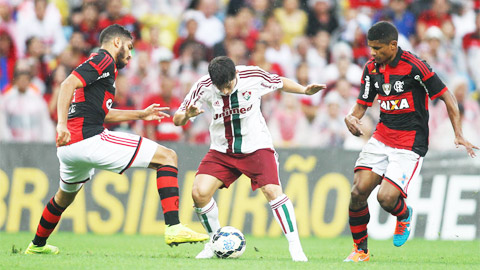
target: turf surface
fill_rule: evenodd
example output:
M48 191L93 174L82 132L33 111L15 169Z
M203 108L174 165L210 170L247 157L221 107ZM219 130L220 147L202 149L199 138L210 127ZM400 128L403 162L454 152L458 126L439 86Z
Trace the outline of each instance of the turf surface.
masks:
M396 269L480 269L480 241L429 241L417 239L409 240L403 247L395 248L391 241L370 240L369 246L372 255L370 263L345 263L341 261L351 252L352 242L349 237L329 239L307 238L301 240L309 262L305 263L295 263L290 260L286 239L282 238L257 238L246 235L247 249L240 259L221 259L195 260L195 256L204 246L200 244L186 244L171 248L165 244L162 236L127 235L101 235L87 234L81 235L62 232L52 235L49 244L59 246L61 254L57 255L24 255L23 251L33 237L32 233L21 232L12 234L0 231L0 269L142 269L166 269L170 270L185 269L263 269Z

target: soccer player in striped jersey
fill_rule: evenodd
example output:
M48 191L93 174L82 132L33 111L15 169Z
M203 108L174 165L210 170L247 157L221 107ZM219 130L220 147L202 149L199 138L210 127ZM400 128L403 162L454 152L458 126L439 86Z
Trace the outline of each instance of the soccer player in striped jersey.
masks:
M459 111L456 99L426 62L397 46L398 32L393 24L386 22L377 22L368 32L367 38L372 57L365 65L361 81L361 89L356 103L344 120L349 130L355 136L363 135L360 120L376 98L380 105L380 120L372 137L363 148L355 165L354 172L354 180L349 208L349 222L354 244L353 250L344 261L350 262L369 261L370 255L367 244L368 237L367 227L370 217L367 201L370 194L376 186L380 184L377 199L384 210L397 217L393 241L394 246L402 246L407 240L410 234L410 226L413 215L412 207L408 206L406 201L408 188L418 175L422 165L423 158L427 152L429 131L428 126L428 98L433 99L439 98L445 103L455 135L455 144L464 146L470 156L475 157L474 149L479 149L463 138Z
M177 154L172 150L164 147L146 138L131 134L109 131L103 127L104 122L116 122L136 120L159 120L169 116L162 111L169 109L154 103L143 110L120 110L111 108L115 94L114 84L118 70L126 66L130 58L133 45L133 39L130 32L122 26L115 24L104 29L100 35L101 48L69 75L62 84L58 100L57 153L60 164L60 187L45 207L34 238L25 251L26 254L59 254L59 248L45 243L58 223L64 210L71 204L85 182L91 179L95 168L122 174L129 167L150 168L157 170L157 188L160 196L165 218L165 242L170 245L191 242L200 242L209 239L208 235L197 233L180 223L178 212L179 192L177 174Z
M288 241L290 253L293 261L309 261L304 253L299 239L293 205L287 196L283 193L278 173L278 165L277 156L274 150L271 137L261 111L261 100L262 96L278 89L288 92L300 94L312 95L325 88L325 84L312 84L304 87L289 79L268 73L255 66L236 66L230 58L223 56L213 58L208 67L209 75L204 76L194 84L173 119L176 125L185 125L188 120L204 112L201 108L201 104L206 104L212 112L212 122L209 129L211 140L210 150L200 163L193 186L192 194L195 206L195 210L203 226L211 237L220 226L218 218L218 209L213 196L216 190L220 188L228 188L242 173L251 179L251 185L253 190L260 188L271 206L273 215L280 226ZM196 258L201 259L215 256L208 242Z

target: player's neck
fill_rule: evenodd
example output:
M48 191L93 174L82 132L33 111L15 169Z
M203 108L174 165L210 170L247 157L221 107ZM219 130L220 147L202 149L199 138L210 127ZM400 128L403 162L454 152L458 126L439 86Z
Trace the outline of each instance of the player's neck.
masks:
M102 49L108 52L113 58L116 63L117 61L117 57L115 53L114 54L115 48L114 46L107 45L103 45L99 48Z

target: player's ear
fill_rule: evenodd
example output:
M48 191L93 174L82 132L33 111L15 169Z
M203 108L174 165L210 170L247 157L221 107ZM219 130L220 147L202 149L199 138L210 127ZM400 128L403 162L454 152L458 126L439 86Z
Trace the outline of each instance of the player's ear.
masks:
M398 41L396 40L392 40L390 43L390 45L391 49L395 49L397 47L398 43Z
M113 39L114 45L116 48L120 48L122 44L122 41L120 37L116 37Z

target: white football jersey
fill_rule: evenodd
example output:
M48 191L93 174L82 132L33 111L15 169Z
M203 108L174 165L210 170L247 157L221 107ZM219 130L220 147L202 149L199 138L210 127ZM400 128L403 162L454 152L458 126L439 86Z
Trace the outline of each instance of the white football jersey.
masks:
M212 114L212 121L209 128L210 134L211 144L210 148L223 153L251 153L259 149L269 148L273 149L272 139L264 118L261 112L261 97L266 94L283 87L282 79L277 75L269 73L256 66L236 66L237 74L237 83L233 91L230 95L224 95L212 83L209 75L204 76L197 81L192 87L179 109L185 111L190 104L194 104L200 107L205 104L209 107Z

